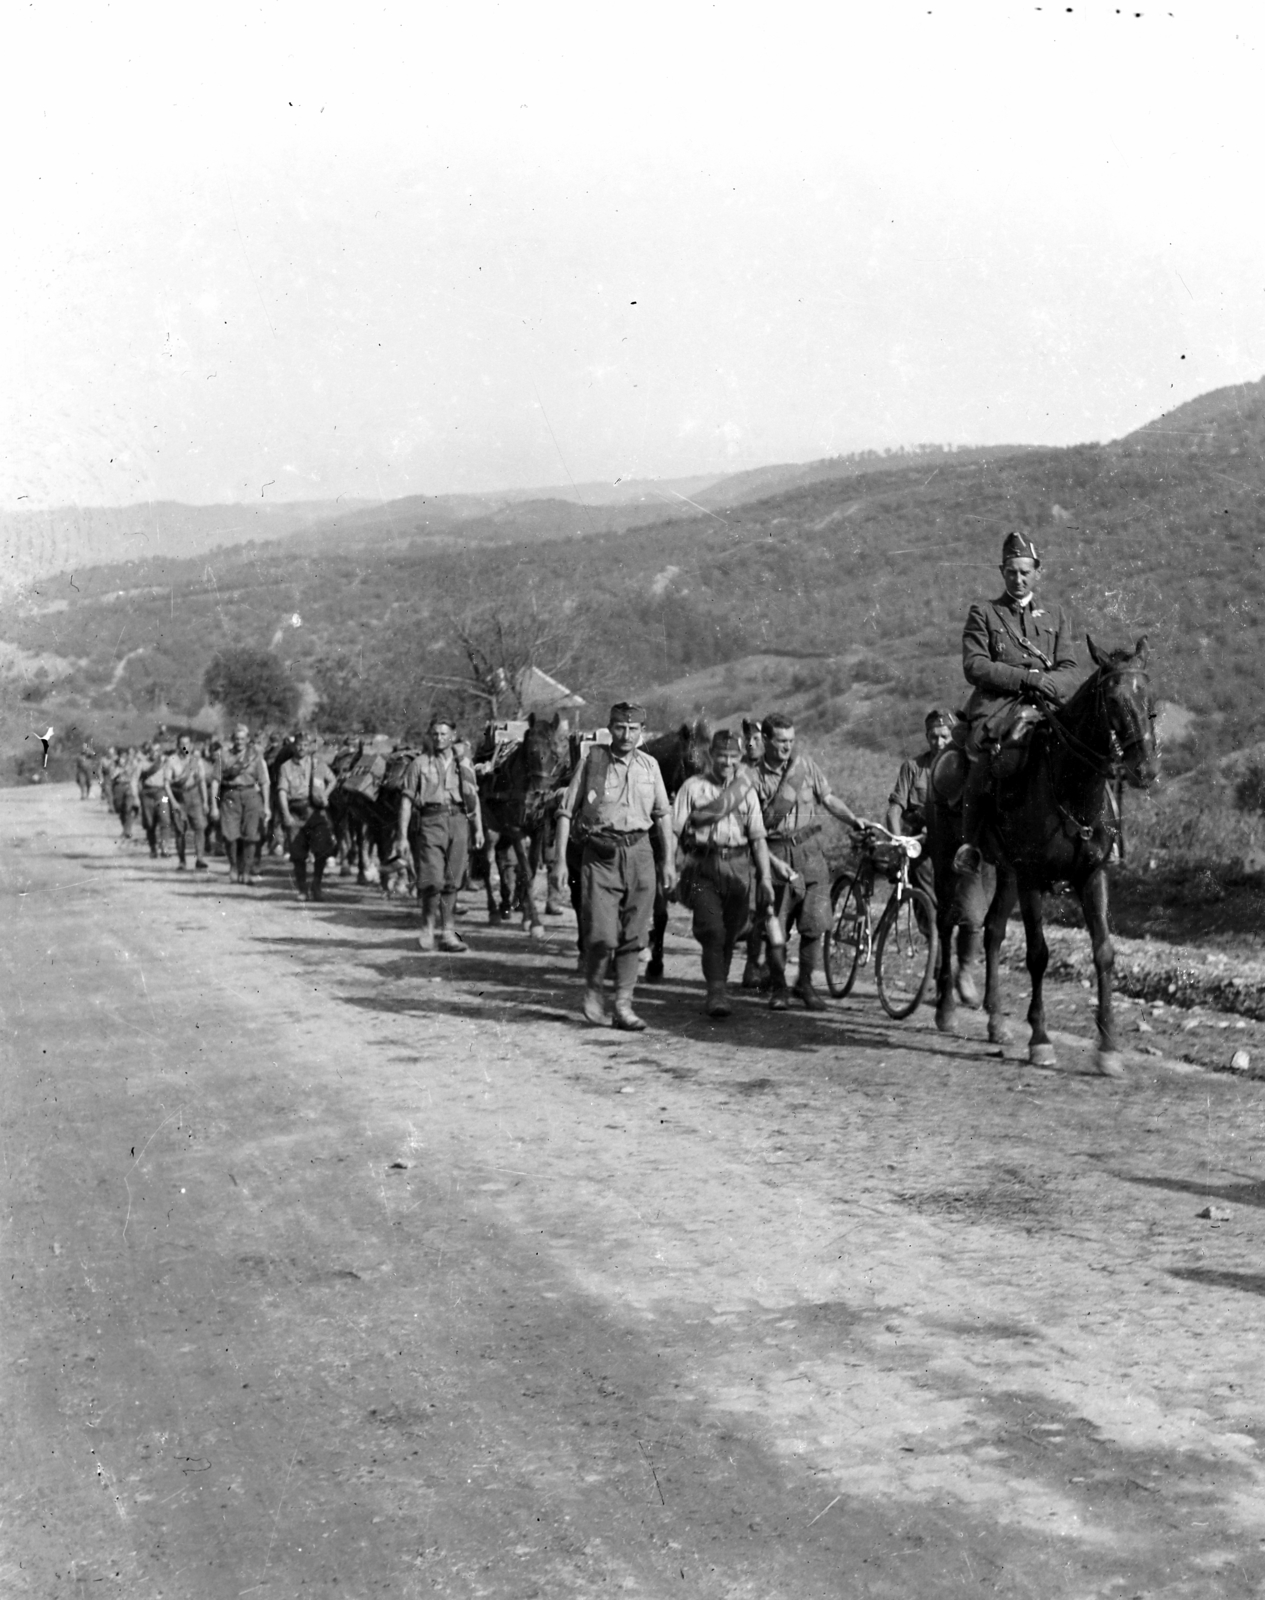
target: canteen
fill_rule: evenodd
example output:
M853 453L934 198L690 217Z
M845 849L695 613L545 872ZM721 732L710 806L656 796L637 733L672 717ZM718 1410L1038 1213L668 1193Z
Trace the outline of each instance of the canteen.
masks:
M776 911L770 909L765 919L765 935L768 945L773 948L780 948L786 946L786 936Z

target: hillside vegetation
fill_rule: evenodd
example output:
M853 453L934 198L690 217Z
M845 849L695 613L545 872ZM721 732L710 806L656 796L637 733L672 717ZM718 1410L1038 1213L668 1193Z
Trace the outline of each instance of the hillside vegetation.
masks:
M226 643L272 646L326 698L326 721L397 728L413 725L469 671L470 645L507 632L541 665L596 702L619 690L658 696L661 715L691 709L697 675L732 666L705 695L713 712L748 708L743 658L780 659L785 669L759 681L765 704L791 693L806 724L893 752L917 736L926 704L963 699L958 640L969 601L997 591L999 541L1009 526L1032 529L1045 555L1045 602L1062 603L1073 616L1083 660L1085 630L1111 645L1148 634L1158 694L1194 710L1196 736L1186 752L1169 752L1169 771L1265 737L1265 666L1261 628L1265 382L1207 395L1117 443L1061 449L934 453L786 469L803 479L738 503L640 526L552 538L539 526L530 540L447 542L405 536L393 548L300 552L283 544L254 544L185 562L160 557L66 577L0 612L0 635L14 645L74 661L55 693L69 705L198 708L205 665ZM48 702L50 682L22 686L32 705Z

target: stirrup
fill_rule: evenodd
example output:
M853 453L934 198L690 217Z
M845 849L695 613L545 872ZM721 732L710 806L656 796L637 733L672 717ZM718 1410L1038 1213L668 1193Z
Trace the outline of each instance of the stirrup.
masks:
M972 875L979 872L983 863L982 853L977 845L964 843L957 849L952 864L954 872L963 875Z

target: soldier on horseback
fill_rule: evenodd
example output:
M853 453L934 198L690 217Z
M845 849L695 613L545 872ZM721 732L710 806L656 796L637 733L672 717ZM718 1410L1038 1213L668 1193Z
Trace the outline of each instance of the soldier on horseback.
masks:
M1080 673L1071 645L1071 630L1061 608L1051 613L1037 607L1034 597L1041 564L1037 547L1026 534L1013 530L1004 537L1001 566L1005 592L995 600L971 605L963 634L963 670L973 689L965 714L970 725L965 747L970 767L962 799L963 842L953 860L954 871L964 875L977 873L982 863L980 840L994 780L996 754L1026 720L1039 721L1041 706L1064 704L1076 688Z

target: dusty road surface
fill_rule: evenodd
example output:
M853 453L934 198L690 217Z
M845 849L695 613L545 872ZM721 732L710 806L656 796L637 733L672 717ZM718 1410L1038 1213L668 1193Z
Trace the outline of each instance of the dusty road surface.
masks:
M727 1024L701 1018L694 948L674 922L667 983L645 994L645 1036L583 1029L566 927L539 945L470 916L468 957L421 956L405 914L370 891L338 886L325 906L296 904L275 863L263 889L238 889L119 848L103 808L56 789L0 792L4 972L3 1267L0 1596L275 1597L644 1595L652 1597L1241 1596L1265 1589L1265 1173L1262 1084L1136 1063L1123 1084L1087 1076L1088 1053L1065 1048L1054 1072L991 1056L975 1037L941 1041L926 1014L892 1025L865 994L814 1017L744 1003Z

